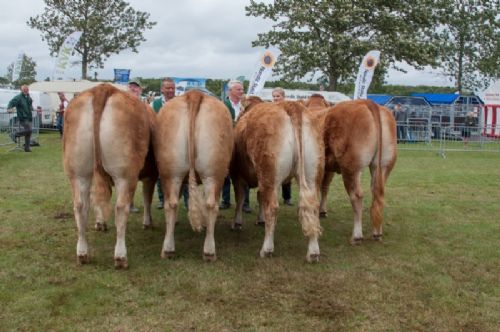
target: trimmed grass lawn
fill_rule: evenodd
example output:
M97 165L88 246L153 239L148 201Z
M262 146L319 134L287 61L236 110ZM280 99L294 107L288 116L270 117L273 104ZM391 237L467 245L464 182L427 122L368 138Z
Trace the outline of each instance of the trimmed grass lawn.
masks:
M253 224L256 217L255 190L251 190L254 214L246 215L244 229L239 234L229 230L233 211L221 211L216 230L217 262L210 264L201 261L204 234L194 233L189 226L184 208L180 209L180 222L176 228L176 260L161 260L160 253L165 230L162 210L154 209L154 230L143 231L141 214L132 214L126 231L130 270L116 271L113 264L113 252L115 237L114 222L109 220L110 232L96 233L90 220L88 236L91 253L91 265L76 266L76 228L73 218L70 185L62 170L60 140L57 133L41 133L39 147L34 147L32 153L7 152L8 147L0 148L0 331L24 330L203 331L301 331L306 330L329 331L498 331L500 322L500 153L448 152L446 160L431 151L401 151L386 188L386 202L383 244L368 240L371 233L368 209L370 203L369 172L365 172L363 179L365 193L364 232L366 241L355 248L348 243L352 229L352 211L339 177L335 178L330 191L329 216L322 220L323 234L320 240L321 262L312 265L305 262L306 242L297 220L296 207L280 206L273 259L261 259L258 254L263 239L264 229ZM142 207L140 186L135 196L136 206Z

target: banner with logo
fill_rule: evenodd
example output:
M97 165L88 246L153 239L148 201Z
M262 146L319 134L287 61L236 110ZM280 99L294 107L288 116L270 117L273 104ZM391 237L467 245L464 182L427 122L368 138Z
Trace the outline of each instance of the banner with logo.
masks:
M254 95L258 95L260 91L264 86L265 81L268 79L272 72L273 67L276 62L276 56L267 48L264 53L260 57L257 69L251 78L247 93L248 96Z
M376 50L371 50L366 54L361 63L359 69L355 85L355 89L353 99L367 99L367 92L371 82L373 76L374 70L380 60L380 51Z
M24 53L22 50L18 55L13 67L12 72L12 82L16 81L19 79L22 68L24 57Z
M175 92L176 96L184 94L189 88L205 88L206 83L206 79L204 78L187 78L175 77L171 77L171 79L175 82L176 86L176 90Z
M68 36L60 47L53 74L53 80L64 80L66 77L66 71L71 55L83 32L81 31L75 31Z
M131 69L114 69L114 79L115 83L122 84L126 84L129 82L130 74Z

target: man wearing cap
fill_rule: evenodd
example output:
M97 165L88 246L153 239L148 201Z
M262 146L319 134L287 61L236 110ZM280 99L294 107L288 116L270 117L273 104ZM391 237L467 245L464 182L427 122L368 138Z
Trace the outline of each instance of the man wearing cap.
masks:
M130 81L128 84L128 88L129 92L130 92L142 100L141 93L142 95L142 90L143 90L139 83L136 81Z

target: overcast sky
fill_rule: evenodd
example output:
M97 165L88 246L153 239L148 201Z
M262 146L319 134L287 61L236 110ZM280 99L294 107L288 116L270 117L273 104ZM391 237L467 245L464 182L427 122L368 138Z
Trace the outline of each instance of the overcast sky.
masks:
M257 60L263 49L251 47L251 42L256 39L257 33L269 31L272 24L269 20L245 16L244 6L249 4L249 0L128 0L134 9L151 13L150 19L158 23L150 30L147 30L144 35L147 41L141 44L137 53L125 51L117 55L112 55L105 63L105 67L97 71L99 79L112 79L114 67L131 69L131 77L195 77L221 79L227 79L243 76L250 77L255 69ZM46 43L42 41L40 31L29 28L26 23L29 17L43 13L44 4L43 0L3 0L0 15L0 75L4 76L7 71L7 66L15 60L19 52L23 51L36 62L37 79L42 80L52 75L55 59L50 56ZM408 67L410 70L407 74L391 70L387 79L388 84L417 85L451 85L446 79L432 70L416 71ZM80 74L80 68L74 67L69 71L72 76L78 78ZM88 73L93 75L94 70Z

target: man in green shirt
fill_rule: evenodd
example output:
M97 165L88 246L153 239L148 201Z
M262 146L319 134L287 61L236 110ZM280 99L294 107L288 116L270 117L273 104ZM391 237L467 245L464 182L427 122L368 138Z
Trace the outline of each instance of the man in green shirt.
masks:
M155 99L150 105L155 113L158 113L164 104L168 101L175 97L175 82L170 78L165 78L162 82L160 89L161 96ZM164 195L162 191L160 178L157 182L157 189L159 200L158 209L163 209L164 205ZM188 208L189 196L189 192L186 184L182 184L181 191L183 196L186 209Z
M21 87L21 93L13 98L8 104L8 109L15 107L17 112L17 118L21 127L24 129L15 133L14 133L12 138L17 142L17 138L21 136L25 136L25 152L31 152L30 145L30 141L32 130L32 116L33 108L32 103L33 103L32 99L29 94L29 88L26 84Z

